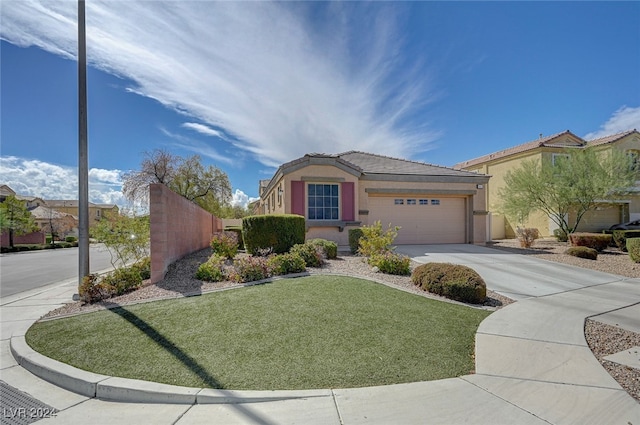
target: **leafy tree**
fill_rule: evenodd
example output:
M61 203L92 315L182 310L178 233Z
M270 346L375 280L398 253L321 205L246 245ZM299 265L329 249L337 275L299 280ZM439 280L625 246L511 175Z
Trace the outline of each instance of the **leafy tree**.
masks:
M502 202L502 212L521 224L527 219L531 211L539 210L546 214L567 235L576 229L587 212L595 209L604 202L619 200L629 194L638 176L638 172L631 167L627 156L616 150L606 153L588 149L566 151L567 156L553 163L548 160L538 161L534 160L524 161L520 167L508 172L505 177L505 186L499 190L499 196Z
M0 214L2 218L0 221L2 232L8 231L9 235L9 244L13 249L14 243L14 235L20 235L36 231L38 230L37 226L33 217L27 208L24 202L19 200L15 196L11 195L6 198L4 202L0 204Z
M123 174L123 192L127 199L144 203L148 202L148 188L149 184L157 183L166 185L170 189L200 206L207 211L219 216L223 208L228 205L231 199L231 187L227 174L212 165L206 167L202 165L200 156L196 155L186 158L172 154L164 150L157 149L151 152L145 152L140 171L133 171Z
M129 262L139 262L149 255L150 237L150 225L148 216L137 217L120 214L108 214L99 221L91 230L91 236L101 242L104 243L111 256L111 264L115 269L126 267Z

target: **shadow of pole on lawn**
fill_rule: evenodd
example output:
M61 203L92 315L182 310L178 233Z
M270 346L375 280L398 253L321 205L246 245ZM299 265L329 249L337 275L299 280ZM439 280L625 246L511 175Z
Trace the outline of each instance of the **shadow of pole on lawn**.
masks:
M129 311L125 308L117 304L111 303L108 309L136 327L178 360L186 367L192 371L211 388L218 389L225 389L216 378L212 376L193 358L183 351L149 324L135 314ZM252 423L267 425L274 424L241 404L234 403L229 405L237 410L244 415L251 419Z

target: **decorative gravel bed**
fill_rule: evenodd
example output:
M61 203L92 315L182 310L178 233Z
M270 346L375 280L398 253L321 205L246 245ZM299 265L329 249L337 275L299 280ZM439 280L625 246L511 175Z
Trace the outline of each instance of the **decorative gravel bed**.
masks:
M155 300L196 295L206 292L241 286L242 284L227 281L214 283L203 282L195 279L195 273L199 265L207 260L213 251L207 248L189 255L171 265L164 280L154 285L149 285L131 293L110 299L104 304L83 305L78 302L68 304L47 314L44 318L52 318L105 309L109 305L124 305ZM597 261L582 259L563 254L569 245L551 239L540 239L529 249L521 248L515 239L494 241L488 244L489 247L527 255L533 255L537 258L634 278L640 278L640 264L633 263L627 254L613 248L600 252ZM588 319L585 328L585 337L594 354L609 372L631 396L640 401L640 371L604 360L603 357L636 346L640 346L640 334L626 331ZM375 272L361 257L341 254L338 259L330 260L321 268L309 268L308 273L333 273L366 278L421 295L446 301L446 299L421 291L412 284L409 276L396 276ZM488 299L485 308L499 308L515 301L487 290ZM412 262L411 269L419 264Z

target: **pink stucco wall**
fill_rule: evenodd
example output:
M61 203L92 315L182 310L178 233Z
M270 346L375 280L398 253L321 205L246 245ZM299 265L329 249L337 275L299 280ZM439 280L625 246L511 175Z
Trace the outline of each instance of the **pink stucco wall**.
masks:
M42 232L34 232L29 234L21 235L15 235L14 233L13 240L14 244L45 244L45 234ZM9 246L9 234L10 233L6 232L1 234L1 246L5 247Z
M188 254L209 246L213 233L217 232L222 230L222 221L192 202L175 193L162 184L151 184L150 189L151 276L151 283L155 283L163 279L170 264Z

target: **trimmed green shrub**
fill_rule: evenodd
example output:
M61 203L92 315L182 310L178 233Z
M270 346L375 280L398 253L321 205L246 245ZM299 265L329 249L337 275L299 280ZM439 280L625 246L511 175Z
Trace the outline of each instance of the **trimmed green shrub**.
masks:
M593 260L597 260L598 252L597 250L584 246L574 246L576 247L571 247L566 250L565 254L580 258L588 259Z
M225 227L224 231L232 232L236 233L237 237L238 247L239 250L244 250L244 244L242 234L242 227L240 226L228 226L226 227Z
M66 242L72 243L77 242L77 238L73 236L67 236L65 239Z
M283 254L279 254L272 256L268 259L268 265L274 275L283 275L295 273L301 273L307 270L306 269L305 261L298 253L287 253Z
M238 238L237 233L229 231L224 231L219 233L215 233L212 238L210 245L214 253L229 259L235 258L238 250Z
M632 238L626 240L626 247L630 257L632 261L636 263L640 263L640 238Z
M554 238L555 237L558 242L566 242L568 241L568 237L567 233L563 230L559 228L558 228L553 231Z
M472 269L466 266L447 263L426 263L415 268L412 274L411 279L414 284L424 290L436 294L441 295L454 300L476 304L482 303L486 298L486 285L482 278Z
M264 257L246 257L246 258L235 259L233 270L229 274L229 279L233 281L241 283L244 282L251 282L269 278L272 274L268 263L268 259Z
M349 229L348 233L350 250L351 254L356 254L358 251L360 239L363 235L363 232L361 228L352 228L354 229Z
M261 249L266 249L271 248L273 253L279 254L288 252L293 245L304 243L306 230L305 227L305 220L303 216L290 214L271 214L267 215L262 215L250 216L243 218L242 233L247 252L254 255Z
M612 235L596 233L584 233L573 233L569 235L569 239L572 246L584 246L595 249L596 251L600 252L607 248L611 242L612 238Z
M115 295L121 295L139 288L142 284L142 278L139 271L135 268L131 267L121 267L107 274L103 277L101 282L111 287L115 288Z
M150 257L146 257L138 261L131 266L131 267L135 269L139 272L142 279L145 280L150 279L151 275L151 261Z
M539 232L537 228L522 228L518 227L516 230L516 236L520 243L521 247L530 248L534 243L536 239L539 239Z
M320 267L324 262L324 252L323 248L309 243L303 244L297 244L292 247L290 251L292 253L300 256L304 261L307 267Z
M311 239L306 242L307 244L311 244L322 249L326 258L331 259L336 259L337 257L338 247L337 243L325 239L321 239L317 238L318 239Z
M98 274L91 274L84 277L79 287L79 294L80 300L84 303L95 303L111 297L116 291L116 289L104 282L101 282Z
M623 251L627 253L627 245L626 243L627 239L636 238L640 238L640 230L614 230L612 233L613 240L616 246Z
M369 264L376 266L382 273L396 275L407 275L411 274L410 265L410 258L403 255L391 252L387 252L383 254L370 257Z
M205 281L210 282L217 282L222 281L226 278L226 274L224 268L225 261L225 257L221 255L217 254L213 254L206 262L200 265L195 275L196 279Z

